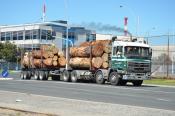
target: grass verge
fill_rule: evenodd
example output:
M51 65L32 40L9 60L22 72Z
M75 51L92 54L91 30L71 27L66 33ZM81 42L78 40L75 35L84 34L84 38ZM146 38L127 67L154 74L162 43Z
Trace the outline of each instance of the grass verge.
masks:
M151 84L164 85L175 86L175 78L174 80L172 79L152 79L150 80L144 80L144 84Z

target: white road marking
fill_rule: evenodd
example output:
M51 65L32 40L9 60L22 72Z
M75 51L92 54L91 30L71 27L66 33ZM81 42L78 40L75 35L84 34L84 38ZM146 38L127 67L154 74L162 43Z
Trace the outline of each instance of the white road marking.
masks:
M171 100L159 98L156 99L160 101L170 102Z

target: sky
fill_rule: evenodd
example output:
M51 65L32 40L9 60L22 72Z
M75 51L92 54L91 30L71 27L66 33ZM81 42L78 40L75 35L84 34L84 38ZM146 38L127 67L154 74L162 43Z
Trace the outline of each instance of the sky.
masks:
M175 0L0 0L0 25L8 25L28 23L37 22L41 22L43 4L46 4L46 21L59 20L68 20L69 24L82 25L95 24L96 26L101 25L122 28L124 27L124 17L128 17L128 28L129 32L133 35L145 36L150 35L160 35L170 33L174 33L175 29ZM104 31L103 29L102 33L109 33L112 31ZM139 24L137 23L139 18Z

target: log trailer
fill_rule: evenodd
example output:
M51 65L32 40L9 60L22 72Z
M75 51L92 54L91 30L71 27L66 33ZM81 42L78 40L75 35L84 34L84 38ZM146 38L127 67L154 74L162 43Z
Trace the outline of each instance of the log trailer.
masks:
M92 51L92 46L90 46L89 63L87 67L82 67L78 65L75 67L68 62L68 70L64 67L60 68L31 68L33 67L26 68L22 68L21 73L21 78L24 79L31 79L32 75L33 75L36 80L48 80L48 77L51 76L53 81L54 80L62 80L66 82L76 82L80 80L92 80L99 84L105 84L103 83L108 82L112 85L126 85L128 81L129 82L133 83L134 86L141 86L143 81L151 78L151 62L152 50L149 46L148 44L136 42L129 41L125 41L113 40L109 45L111 49L108 56L108 67L106 68L94 68L92 63L96 64L92 60L93 56Z

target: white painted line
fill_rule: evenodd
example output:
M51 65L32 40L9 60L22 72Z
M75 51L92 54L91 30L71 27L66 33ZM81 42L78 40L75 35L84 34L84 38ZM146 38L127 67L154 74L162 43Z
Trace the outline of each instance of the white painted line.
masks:
M168 102L172 101L171 100L159 98L156 99L156 100Z

